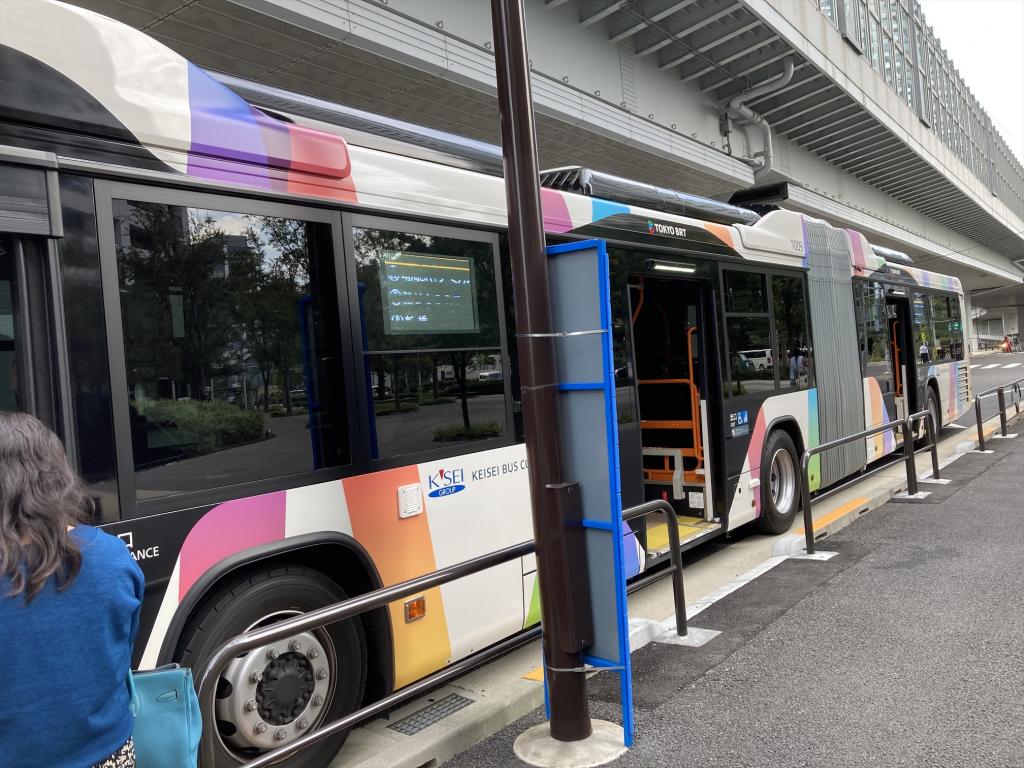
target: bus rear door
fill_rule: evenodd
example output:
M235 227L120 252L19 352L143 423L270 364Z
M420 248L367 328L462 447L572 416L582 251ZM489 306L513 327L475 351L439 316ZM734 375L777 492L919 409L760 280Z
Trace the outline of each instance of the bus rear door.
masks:
M913 329L908 298L893 292L898 289L890 288L886 300L886 310L893 375L893 396L896 419L903 419L918 408L917 399L917 348L914 343Z
M714 519L714 491L710 468L714 457L709 445L708 372L706 339L710 325L704 321L710 305L709 286L702 280L647 274L634 274L629 277L631 322L642 447L643 477L646 499L661 498L671 502L680 516L680 540L684 544L719 528ZM647 522L645 548L649 558L656 558L669 550L665 521L652 519Z

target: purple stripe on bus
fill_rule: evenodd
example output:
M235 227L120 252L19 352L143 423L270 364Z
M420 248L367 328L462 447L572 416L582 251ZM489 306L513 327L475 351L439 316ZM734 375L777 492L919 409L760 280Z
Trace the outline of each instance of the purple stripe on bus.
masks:
M247 103L193 64L188 63L189 101L191 120L191 144L188 171L189 175L239 182L239 170L235 163L240 162L257 166L244 169L245 184L266 187L271 186L266 169L267 151L255 111Z

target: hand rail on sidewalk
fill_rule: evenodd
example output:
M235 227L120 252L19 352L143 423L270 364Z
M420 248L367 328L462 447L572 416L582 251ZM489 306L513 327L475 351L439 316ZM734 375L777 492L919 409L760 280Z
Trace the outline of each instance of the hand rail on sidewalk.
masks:
M981 405L982 400L993 396L997 396L1000 426L1000 432L1003 437L1007 437L1007 427L1005 393L1006 388L1011 388L1012 394L1012 399L1016 414L1020 414L1020 405L1022 398L1022 389L1021 385L1024 381L1024 377L999 385L976 395L974 401L974 406L978 436L978 451L986 451Z
M214 768L216 751L215 700L217 683L224 669L238 656L261 646L290 636L351 618L395 601L534 553L534 540L514 545L399 583L238 635L219 646L197 676L200 711L204 723L199 752L200 768ZM269 751L241 765L247 768L264 768L295 754L330 736L346 730L426 691L436 687L540 635L540 626L508 638L485 650L459 661L388 696L332 722L310 730L295 741ZM686 612L677 513L667 501L655 500L624 510L622 520L627 521L655 512L663 512L667 518L671 565L668 572L672 577L677 634L685 637L687 633Z
M808 474L810 462L813 457L832 449L889 431L901 430L903 437L903 447L907 476L907 492L912 495L918 493L915 454L909 418L881 424L851 435L821 444L805 451L801 463L801 475L800 479L806 549L807 554L815 553L812 508Z
M197 679L200 710L204 724L200 746L200 765L204 768L214 768L216 756L215 700L217 683L223 671L234 658L268 643L343 620L350 619L364 612L382 607L394 601L522 557L534 551L534 541L527 541L388 587L380 589L316 610L241 634L223 643L213 654ZM345 730L417 694L454 676L449 668L319 728L308 732L293 742L269 751L244 764L248 768L262 768L309 747L327 737Z
M938 433L931 411L927 409L913 414L907 417L908 428L912 430L915 423L921 420L925 422L927 444L926 448L930 450L932 465L932 479L936 480L940 480L940 472L937 441Z
M627 510L622 514L624 522L656 512L662 512L666 515L670 552L670 566L672 581L677 636L686 637L688 632L680 545L677 513L668 501L658 499L650 501Z

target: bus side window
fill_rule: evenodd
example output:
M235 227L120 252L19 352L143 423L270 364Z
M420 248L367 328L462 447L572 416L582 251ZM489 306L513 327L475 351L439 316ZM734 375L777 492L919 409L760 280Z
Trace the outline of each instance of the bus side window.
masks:
M764 273L749 271L723 270L725 290L726 330L729 349L729 362L731 386L729 392L732 396L755 395L766 395L775 392L775 365L771 341L769 311Z
M414 231L356 226L352 229L364 339L365 379L370 398L371 458L380 459L457 447L494 447L488 442L509 435L508 369L498 292L499 282L494 237L436 236L430 227Z
M963 348L959 301L958 296L940 295L932 295L931 300L931 315L933 331L936 344L935 360L963 360Z
M810 368L810 344L807 328L807 314L803 278L773 275L771 279L772 306L777 338L776 346L780 388L805 388L809 386Z
M887 321L888 313L883 286L878 283L854 280L854 293L858 335L859 350L863 376L877 378L883 392L888 391L889 381L892 372Z
M276 478L348 464L349 456L340 323L330 225L302 219L121 199L112 200L112 206L127 381L130 434L138 500Z

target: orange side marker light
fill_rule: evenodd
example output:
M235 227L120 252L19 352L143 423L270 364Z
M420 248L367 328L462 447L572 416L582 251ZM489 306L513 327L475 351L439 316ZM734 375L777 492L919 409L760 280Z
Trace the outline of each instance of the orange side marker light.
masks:
M406 623L410 623L423 618L426 613L426 609L425 596L420 596L404 603L404 614Z

